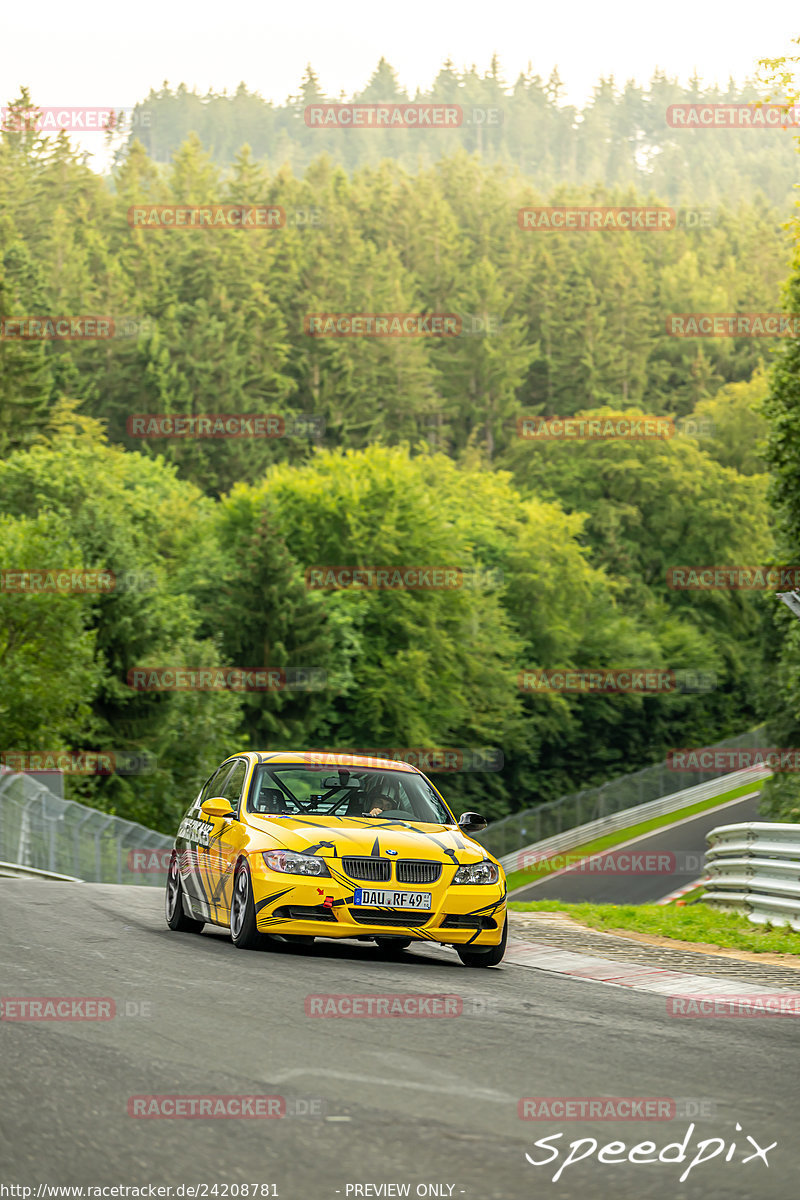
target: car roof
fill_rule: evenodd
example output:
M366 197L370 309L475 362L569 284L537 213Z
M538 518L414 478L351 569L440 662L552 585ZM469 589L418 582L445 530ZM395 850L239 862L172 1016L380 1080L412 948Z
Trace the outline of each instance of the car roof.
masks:
M273 765L301 765L306 763L325 766L334 769L339 766L350 767L378 767L410 773L420 773L416 767L404 761L390 759L383 757L352 753L345 751L324 750L298 751L287 750L283 751L256 751L246 752L258 763L263 764L268 762Z

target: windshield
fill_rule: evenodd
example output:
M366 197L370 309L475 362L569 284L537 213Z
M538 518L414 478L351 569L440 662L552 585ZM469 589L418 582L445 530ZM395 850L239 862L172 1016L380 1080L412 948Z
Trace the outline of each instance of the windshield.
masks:
M316 818L357 818L372 822L409 820L424 823L453 825L454 818L424 778L416 773L362 767L338 768L303 766L260 765L256 770L248 806L249 812L276 815L309 816Z

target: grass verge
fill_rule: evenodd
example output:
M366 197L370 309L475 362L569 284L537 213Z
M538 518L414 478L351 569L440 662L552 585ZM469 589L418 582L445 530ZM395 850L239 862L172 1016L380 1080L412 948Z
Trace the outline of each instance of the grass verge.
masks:
M567 913L576 920L594 929L631 931L689 942L709 944L721 948L763 953L800 955L800 933L788 927L751 924L746 917L716 910L700 903L678 908L673 905L622 905L581 903L575 904L547 900L534 902L509 902L509 908L515 911L558 911Z
M686 817L711 809L756 790L752 782L677 811L652 818L613 832L573 848L566 852L527 868L507 873L507 884L509 892L542 877L563 866L565 854L574 859L587 857L620 844L641 835L670 825Z

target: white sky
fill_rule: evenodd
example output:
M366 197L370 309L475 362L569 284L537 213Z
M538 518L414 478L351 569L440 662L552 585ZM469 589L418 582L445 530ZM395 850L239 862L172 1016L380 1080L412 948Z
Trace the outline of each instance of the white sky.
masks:
M102 0L38 0L28 6L14 4L6 8L0 45L0 104L14 97L25 83L38 106L131 106L164 81L233 91L241 80L268 99L281 102L297 90L306 62L311 62L327 92L349 94L365 85L381 54L390 60L407 90L429 85L447 56L459 67L475 63L483 73L496 50L509 83L530 63L545 78L557 63L569 101L582 104L601 74L645 83L657 66L685 82L695 70L704 81L725 83L731 74L739 81L755 73L757 58L795 52L790 39L800 33L800 12L786 0L762 6L750 0L674 0L654 4L643 0L570 0L545 4L535 0L402 0L394 5L373 0L300 0L280 5L271 0L134 0L133 4Z

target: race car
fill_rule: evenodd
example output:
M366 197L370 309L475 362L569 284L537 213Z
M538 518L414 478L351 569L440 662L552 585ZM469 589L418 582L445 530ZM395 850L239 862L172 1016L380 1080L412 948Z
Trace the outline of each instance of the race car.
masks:
M207 922L230 929L232 942L239 949L256 949L275 939L310 943L317 937L373 940L385 956L398 956L415 941L452 945L467 967L490 967L502 962L507 940L506 883L502 867L470 834L486 828L486 820L474 812L464 812L458 821L428 777L408 763L347 754L311 752L243 752L226 759L209 778L181 821L169 862L166 890L166 919L171 930L200 933Z

